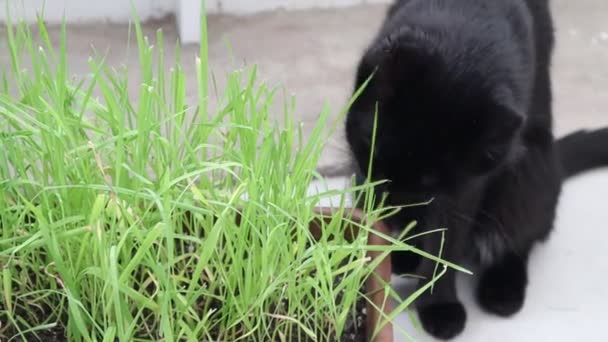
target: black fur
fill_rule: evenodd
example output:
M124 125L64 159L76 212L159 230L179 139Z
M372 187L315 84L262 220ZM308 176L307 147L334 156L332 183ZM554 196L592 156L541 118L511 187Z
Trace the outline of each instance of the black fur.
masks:
M448 228L442 257L459 264L471 253L481 266L477 295L479 303L486 311L502 316L513 315L523 306L527 281L527 261L531 248L550 234L563 178L590 167L608 164L608 153L598 147L590 158L577 156L590 142L608 144L608 131L576 134L555 144L552 129L552 107L550 69L554 38L548 0L400 0L392 6L379 33L365 53L359 65L356 83L357 90L372 74L370 82L349 112L346 124L347 140L360 171L367 170L370 155L373 155L372 178L391 180L377 191L388 193L388 204L401 205L434 199L430 205L404 209L390 221L396 232L413 220L418 220L420 229ZM456 294L453 271L449 270L435 286L433 293L425 293L416 303L422 324L429 333L439 338L450 339L465 329L466 313ZM402 273L415 271L429 279L435 272L435 263L404 252L393 254L395 272ZM415 243L429 252L438 253L442 241L439 233L418 238ZM379 114L374 152L370 151L375 109ZM562 157L557 150L564 149Z

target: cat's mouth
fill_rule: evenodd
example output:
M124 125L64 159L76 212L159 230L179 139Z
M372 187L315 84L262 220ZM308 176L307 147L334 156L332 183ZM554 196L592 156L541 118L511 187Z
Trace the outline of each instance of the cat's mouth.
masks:
M401 192L389 192L387 199L390 205L399 206L422 205L431 202L436 195L429 193L423 193Z
M420 188L414 189L413 187L401 186L390 181L388 181L378 186L377 189L380 194L386 196L387 204L395 206L414 205L427 203L433 199L436 196L436 192L430 188Z
M377 195L381 197L386 196L386 204L394 206L405 206L422 204L430 202L434 198L440 193L439 180L436 176L430 175L422 176L420 180L416 182L409 182L405 183L394 180L379 172L373 175L373 181L384 181L375 187ZM364 181L364 177L359 175L357 180L360 185Z

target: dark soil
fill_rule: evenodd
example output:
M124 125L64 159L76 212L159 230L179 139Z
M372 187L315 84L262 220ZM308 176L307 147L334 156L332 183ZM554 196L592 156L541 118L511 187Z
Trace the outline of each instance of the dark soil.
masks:
M356 311L356 315L352 316L347 323L345 331L343 336L341 340L343 342L365 342L367 339L367 328L366 324L367 316L366 300L362 298L357 302Z
M30 338L28 338L28 342L31 341L54 342L62 342L67 341L63 327L58 326L53 329L42 331L38 333L38 339L34 336L30 336Z
M23 335L23 337L19 337L13 330L9 328L7 336L2 336L4 335L0 332L0 341L5 341L5 337L7 341L11 339L14 341L41 342L66 342L67 340L65 335L65 331L63 327L59 325L51 329L38 331L35 333L31 332Z
M362 298L357 304L356 309L356 314L350 315L343 336L335 341L344 342L365 342L367 332L365 323L367 318L366 300ZM39 331L36 334L32 333L25 334L24 339L16 336L16 332L10 327L4 331L0 330L0 341L8 340L14 337L13 341L42 342L67 342L63 325L58 325L52 329ZM290 340L294 342L308 342L313 340L303 333L293 335Z

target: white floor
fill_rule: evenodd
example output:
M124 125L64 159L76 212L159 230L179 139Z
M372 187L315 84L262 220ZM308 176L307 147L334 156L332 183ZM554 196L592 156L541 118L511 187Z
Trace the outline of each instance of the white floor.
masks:
M469 314L465 333L453 341L474 342L578 341L583 342L608 341L608 169L591 172L567 182L562 195L554 232L551 239L545 244L537 247L532 257L529 269L530 279L526 304L522 311L513 318L503 319L491 316L482 312L473 299L473 286L472 277L463 275L459 280L459 292ZM394 323L404 330L417 341L434 341L428 336L414 328L407 313L402 313ZM327 187L331 189L340 189L346 182L342 179L331 179L324 185L316 184L311 187L311 192ZM409 341L408 337L395 328L396 341ZM328 199L321 204L330 204ZM403 285L396 281L395 286Z

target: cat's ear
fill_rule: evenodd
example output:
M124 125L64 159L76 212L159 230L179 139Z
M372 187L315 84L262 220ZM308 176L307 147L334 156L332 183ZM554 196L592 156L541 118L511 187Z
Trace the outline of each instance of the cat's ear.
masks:
M439 56L434 53L432 47L434 43L428 40L428 36L422 31L405 26L392 34L388 35L383 39L377 42L367 50L365 59L367 62L367 71L370 72L377 69L377 73L387 80L391 79L412 77L432 69L435 67Z
M388 79L394 82L404 81L419 82L423 80L425 76L437 68L436 58L423 47L414 42L401 40L387 42L382 54L381 62L379 66L379 71L385 79Z

